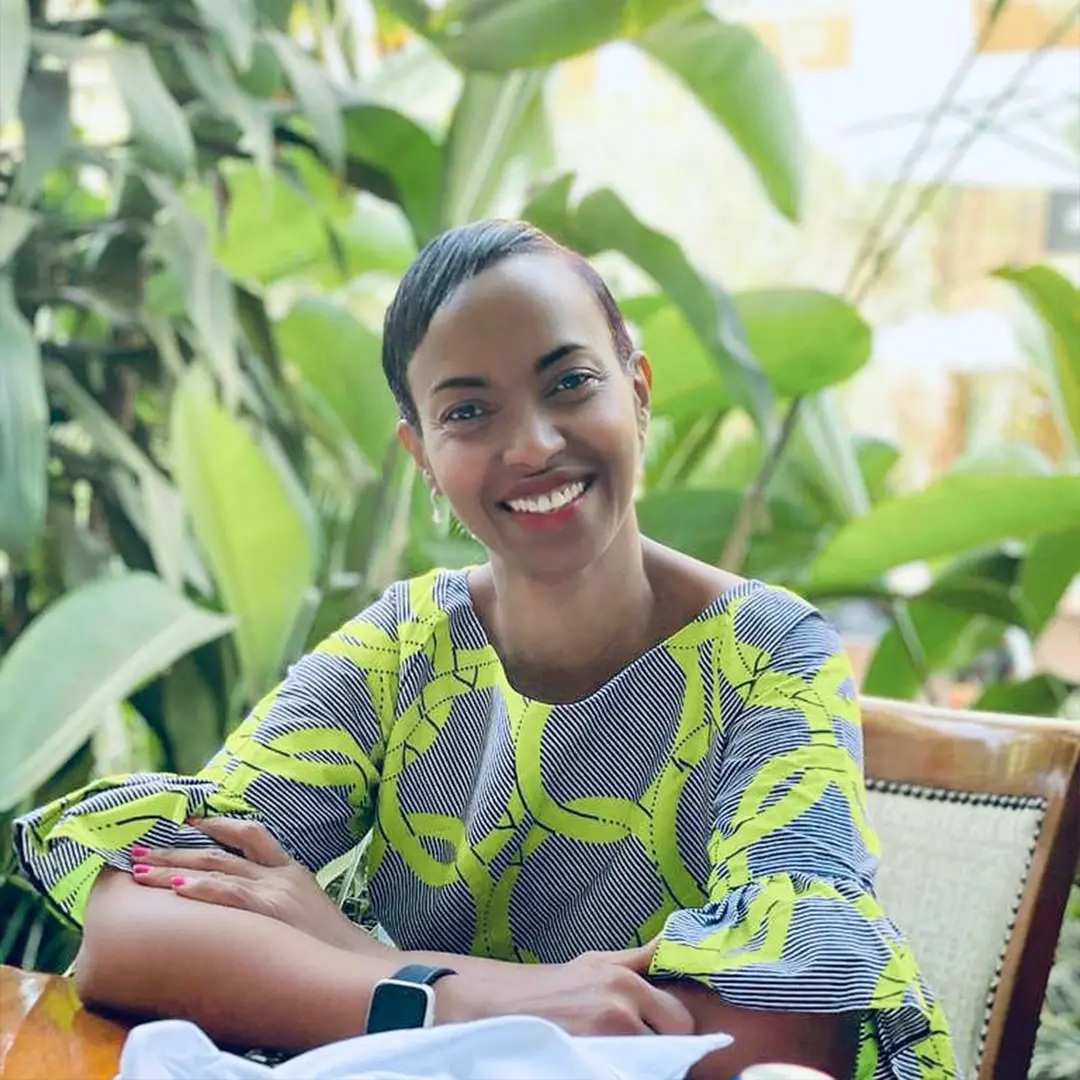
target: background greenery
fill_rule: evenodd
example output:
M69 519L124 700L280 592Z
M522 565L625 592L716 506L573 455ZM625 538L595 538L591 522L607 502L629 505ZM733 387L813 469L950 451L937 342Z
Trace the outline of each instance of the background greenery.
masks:
M935 678L979 665L1016 632L1036 638L1080 566L1080 295L1048 266L1001 268L1043 320L1050 377L1072 456L1057 466L1032 453L966 459L926 490L897 496L889 485L898 450L883 440L848 437L829 391L869 361L874 333L858 309L890 251L866 244L845 295L782 286L730 295L610 190L581 191L573 176L555 175L544 88L554 64L623 38L670 70L742 150L777 212L797 222L802 208L803 141L786 80L749 30L714 16L698 0L455 0L432 12L419 0L375 4L380 66L361 83L348 60L355 28L344 4L282 0L103 0L89 16L57 18L44 2L0 0L0 125L19 119L23 137L0 165L0 961L59 971L76 944L14 871L10 817L103 774L141 768L195 771L293 658L397 578L437 565L463 565L480 555L466 535L433 525L424 488L392 437L396 414L378 365L380 312L416 249L444 227L496 213L526 217L589 256L616 253L651 284L619 297L656 373L653 427L638 512L647 533L702 558L791 587L828 608L854 599L871 603L890 620L866 674L866 692L914 698ZM1036 1075L1069 1076L1080 1018L1080 971L1074 922L1055 974ZM126 137L94 143L72 123L72 67L89 59L107 67L131 119ZM1076 713L1076 688L1044 674L1021 681L990 678L977 707L1046 715ZM930 583L915 595L896 593L890 570L919 559L930 567ZM329 870L343 903L353 901L356 858ZM433 119L425 106L435 88L451 88L452 109Z

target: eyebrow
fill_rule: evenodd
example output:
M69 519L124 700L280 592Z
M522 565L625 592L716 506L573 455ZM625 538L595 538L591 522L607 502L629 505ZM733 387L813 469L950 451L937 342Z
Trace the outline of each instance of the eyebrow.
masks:
M553 349L539 357L534 364L534 371L539 374L543 372L571 353L581 350L585 347L576 343L565 343ZM431 390L433 394L450 389L463 388L485 388L489 383L483 376L475 375L451 376L441 381Z

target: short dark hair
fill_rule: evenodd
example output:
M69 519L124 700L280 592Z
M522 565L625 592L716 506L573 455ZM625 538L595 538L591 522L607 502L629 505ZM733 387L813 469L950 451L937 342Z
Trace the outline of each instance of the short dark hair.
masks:
M565 258L593 292L608 321L616 354L627 365L635 352L629 331L614 299L602 277L583 256L563 246L533 225L522 221L488 220L449 229L427 243L407 270L385 315L382 354L383 371L405 420L418 427L419 421L406 378L407 367L436 314L462 284L511 255L530 253L553 253Z

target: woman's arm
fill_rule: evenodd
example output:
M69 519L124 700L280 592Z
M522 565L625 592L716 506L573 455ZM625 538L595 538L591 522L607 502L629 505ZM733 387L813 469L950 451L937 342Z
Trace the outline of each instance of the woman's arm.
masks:
M371 938L365 945L362 959L354 952L337 949L280 922L253 912L188 900L168 892L138 887L125 873L106 868L95 883L87 901L84 938L75 975L76 990L87 1004L150 1017L190 1019L221 1044L246 1047L259 1046L298 1051L363 1033L372 988L378 979L390 975L402 965L401 954Z
M846 1080L853 1075L858 1036L858 1014L828 1014L746 1009L729 1005L709 989L686 980L664 987L689 1010L694 1019L694 1031L699 1034L726 1032L734 1037L734 1045L708 1055L690 1071L690 1080L730 1080L751 1064L781 1060L785 1064L798 1064L818 1069L839 1080Z

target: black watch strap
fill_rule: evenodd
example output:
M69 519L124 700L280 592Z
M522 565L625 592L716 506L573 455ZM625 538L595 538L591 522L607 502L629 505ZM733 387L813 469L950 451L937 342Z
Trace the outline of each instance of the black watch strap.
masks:
M439 979L445 976L458 974L454 970L443 967L436 967L420 964L412 964L404 967L394 974L393 979L399 981L408 982L421 985L432 985Z

